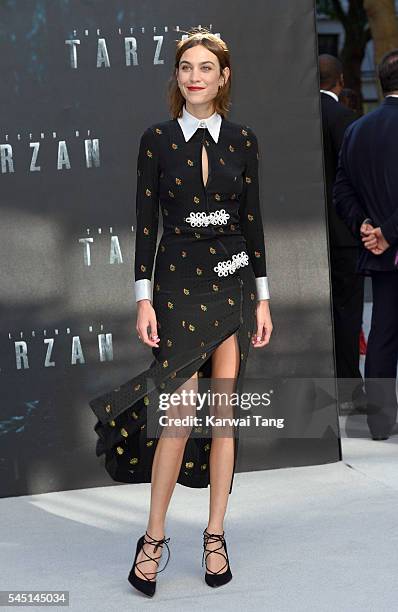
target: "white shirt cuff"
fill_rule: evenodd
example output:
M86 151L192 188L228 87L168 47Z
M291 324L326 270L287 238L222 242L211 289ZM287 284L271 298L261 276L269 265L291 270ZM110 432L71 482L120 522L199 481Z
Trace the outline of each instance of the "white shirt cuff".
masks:
M269 293L268 280L266 276L262 276L264 277L258 277L255 279L256 283L257 295L257 300L262 300L269 299L270 297Z
M135 296L136 302L143 299L147 299L152 301L152 287L150 279L141 279L135 282ZM269 299L270 297L267 276L263 277L258 277L255 279L256 283L257 296L257 300Z
M152 290L151 281L148 279L142 279L135 281L135 296L136 302L143 299L147 299L152 301Z

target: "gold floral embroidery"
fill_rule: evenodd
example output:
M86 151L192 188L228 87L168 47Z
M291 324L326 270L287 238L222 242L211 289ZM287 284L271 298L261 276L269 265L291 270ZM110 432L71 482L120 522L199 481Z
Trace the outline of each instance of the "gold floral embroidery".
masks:
M168 365L168 360L164 360L162 366L163 364L163 368L164 368L168 367L169 363Z
M171 301L168 301L167 305L169 309L173 309L174 305Z
M252 301L256 298L255 297L254 293L250 293L250 297Z
M214 284L213 283L212 287L214 291L218 291L219 288L218 285Z
M218 326L219 325L219 321L217 320L214 321L214 326Z
M235 148L231 145L229 145L229 150L232 152L236 151L235 150Z
M162 245L160 247L161 252L165 252L165 247L166 246Z
M176 269L174 264L170 264L169 268L171 272L172 271L176 271L174 270Z
M207 306L203 304L200 305L202 310L205 311L207 311Z
M210 247L209 249L210 253L215 254L216 254L216 249L214 247Z
M177 185L181 185L182 184L182 180L180 178L176 177L175 181Z
M189 289L185 288L183 288L183 291L185 295L189 295L190 293Z
M195 326L192 324L190 324L188 328L190 331L195 331Z
M247 140L246 143L246 147L250 147L251 145L251 141Z
M145 272L146 271L146 267L145 265L141 265L140 268L142 272Z
M204 446L204 450L206 451L210 449L210 444L208 443Z
M200 198L198 196L194 196L193 199L194 203L198 204L200 202Z
M247 136L248 134L248 132L244 129L241 130L242 135Z
M217 192L214 197L216 199L214 200L220 201L221 199L221 197Z
M116 422L113 420L112 419L109 423L109 424L111 427L115 427L116 426Z
M167 346L170 347L172 346L173 342L169 339L167 339Z
M125 428L121 428L120 432L123 437L128 437L128 433L126 429Z
M150 158L154 157L153 156L152 152L148 149L146 152L147 156Z
M252 182L251 178L247 176L245 178L245 182L249 184Z
M254 251L255 257L259 258L261 255L261 253L257 251Z
M160 128L156 128L155 130L157 134L162 134L162 130Z
M136 420L138 419L138 414L134 411L133 410L132 415L133 419Z
M175 196L175 194L170 190L169 189L168 193L171 198L174 198Z
M105 411L108 413L112 412L111 411L111 405L109 404L108 403L105 407Z
M180 228L176 227L175 228L175 232L176 234L180 234L181 232Z
M184 259L187 255L187 252L185 251L181 251L181 255Z
M160 290L160 286L159 283L156 283L155 287L156 291L159 291Z
M253 221L254 217L253 215L249 214L247 216L249 220L249 221Z
M172 143L171 147L175 150L179 147L178 146L176 143Z
M228 302L230 305L234 305L235 303L233 299L232 298L228 298Z
M201 275L203 271L201 268L197 267L196 270L197 275Z
M193 166L194 164L195 163L191 160L189 159L188 158L187 163L189 166Z
M144 403L147 407L149 404L149 398L150 397L146 396L144 398Z
M146 442L146 446L149 447L151 447L153 444L154 443L153 440L150 440Z
M207 466L206 462L205 464L201 464L201 470L205 470Z
M120 455L122 455L124 453L124 449L122 447L118 446L116 449L117 453Z
M138 384L134 386L134 391L138 391L141 387L141 384Z
M129 463L133 465L138 463L138 458L134 457L130 459L129 462Z
M220 158L219 160L222 165L225 165L225 160L224 162L223 158Z
M146 227L145 226L143 231L145 235L149 235L149 229Z
M181 323L184 328L186 323L185 321L186 320L182 320Z
M196 232L194 233L196 234L194 234L196 238L200 238L201 236L201 234Z
M185 465L186 468L193 468L194 464L194 462L190 461L191 462L186 462Z
M152 193L150 189L147 188L145 192L148 197L151 196Z

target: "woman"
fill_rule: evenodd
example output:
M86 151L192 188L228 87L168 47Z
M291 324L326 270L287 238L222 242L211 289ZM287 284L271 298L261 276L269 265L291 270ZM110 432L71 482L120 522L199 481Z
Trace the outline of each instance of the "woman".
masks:
M134 562L128 579L132 585L150 597L154 594L162 549L169 540L164 535L166 513L176 482L189 487L210 487L210 516L204 535L202 563L206 560L205 582L210 586L225 584L232 578L223 527L228 498L231 492L238 446L237 427L214 432L215 428L168 425L159 432L159 394L188 391L195 393L189 407L183 409L182 402L166 412L168 417L195 415L199 381L205 376L216 382L214 388L240 393L251 338L255 349L268 344L272 330L258 183L258 150L256 137L250 128L227 121L231 82L230 58L226 42L204 29L190 32L187 38L177 43L175 70L170 83L169 96L172 119L149 127L141 137L137 168L135 283L137 306L137 330L140 340L151 348L155 359L147 370L116 389L91 401L90 405L99 419L95 427L98 436L97 455L105 453L107 470L114 480L121 482L151 482L151 504L146 533L138 540ZM151 283L157 238L159 200L163 218L163 232L156 255L153 297ZM231 415L231 410L219 404L212 410L215 415Z

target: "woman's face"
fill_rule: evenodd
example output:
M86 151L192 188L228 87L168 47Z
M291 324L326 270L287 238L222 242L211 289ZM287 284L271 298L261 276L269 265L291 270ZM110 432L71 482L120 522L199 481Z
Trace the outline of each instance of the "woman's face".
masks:
M190 105L206 105L213 101L217 94L220 86L227 82L230 72L227 66L221 74L218 57L201 44L199 44L186 50L180 58L179 66L176 70L176 77L181 92L183 96Z

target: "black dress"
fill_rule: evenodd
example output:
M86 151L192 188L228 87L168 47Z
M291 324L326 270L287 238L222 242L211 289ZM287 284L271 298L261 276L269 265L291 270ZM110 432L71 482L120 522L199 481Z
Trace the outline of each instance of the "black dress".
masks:
M112 390L90 401L90 406L98 419L94 429L99 437L96 448L97 457L105 453L105 469L115 481L129 483L150 482L153 458L159 434L148 436L148 422L159 413L159 393L171 393L196 372L202 381L211 377L211 355L221 342L236 332L240 350L240 362L235 391L241 390L252 335L256 330L256 277L266 277L266 265L263 230L259 200L257 138L251 129L222 118L218 142L214 141L207 128L199 128L187 142L176 118L149 127L141 137L137 168L137 211L135 269L135 279L151 278L155 258L153 305L157 317L159 344L151 349L154 358L149 368ZM209 483L209 456L211 445L211 427L194 426L187 442L177 482L188 487L207 487ZM209 171L206 186L202 174L202 146L206 147ZM155 256L157 238L159 203L162 211L163 233ZM234 474L237 454L239 424L235 429ZM238 404L234 409L234 417L244 416Z

